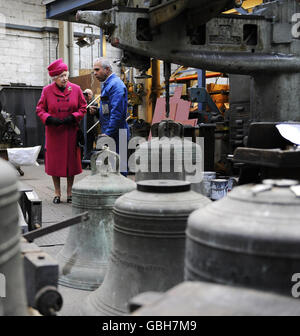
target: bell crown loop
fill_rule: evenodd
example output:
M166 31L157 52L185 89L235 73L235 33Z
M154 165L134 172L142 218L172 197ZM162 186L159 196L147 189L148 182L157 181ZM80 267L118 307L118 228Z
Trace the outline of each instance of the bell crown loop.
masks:
M120 172L120 162L119 155L116 153L110 150L108 146L103 146L101 150L93 154L91 158L91 168L92 174L90 175L95 175L99 173L103 176L107 176L111 174L119 174ZM116 164L115 171L113 168L109 159L111 158L115 158ZM96 163L99 162L99 164Z

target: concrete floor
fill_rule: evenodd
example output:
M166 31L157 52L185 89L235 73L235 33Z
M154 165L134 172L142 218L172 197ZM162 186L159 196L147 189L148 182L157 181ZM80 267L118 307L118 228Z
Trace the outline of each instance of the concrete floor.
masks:
M20 176L19 179L23 183L33 188L42 201L42 225L45 227L72 217L72 205L66 202L66 179L62 177L61 181L62 195L60 204L53 204L54 189L51 177L44 172L44 165L37 166L21 167L24 172L24 176ZM65 316L75 316L79 315L79 307L83 304L86 297L91 293L90 291L78 290L62 286L59 286L58 289L62 296L64 303L62 308L58 315ZM55 258L65 243L68 233L68 228L48 235L35 240L34 243L42 248L43 251ZM80 180L91 174L91 170L83 170L83 172L75 177L75 183Z

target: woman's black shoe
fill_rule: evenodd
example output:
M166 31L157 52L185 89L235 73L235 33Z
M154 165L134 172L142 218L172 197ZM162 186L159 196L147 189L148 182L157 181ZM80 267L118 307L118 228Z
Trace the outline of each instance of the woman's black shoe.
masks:
M67 203L72 203L72 196L67 196Z
M60 202L60 197L59 196L55 196L53 200L54 205L55 204L59 204Z

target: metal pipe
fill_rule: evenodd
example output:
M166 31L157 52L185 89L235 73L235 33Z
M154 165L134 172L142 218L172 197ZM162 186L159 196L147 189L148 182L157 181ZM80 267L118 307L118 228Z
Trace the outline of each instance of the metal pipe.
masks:
M167 57L168 60L177 64L185 64L186 66L202 68L210 70L235 74L244 74L248 75L252 73L270 72L279 73L291 73L300 72L300 57L294 55L276 54L275 53L271 54L239 53L213 52L200 52L196 51L187 53L183 51L172 51Z
M146 79L145 80L145 91L146 93L144 102L145 112L145 117L146 121L150 123L152 122L153 110L153 91L152 93L153 79L152 77L153 73L153 61L152 59L151 66L147 72L147 75L152 76Z
M48 64L52 63L51 62L51 35L49 30L48 32Z
M98 120L89 130L88 129L86 133L89 133L94 127L98 125L100 121Z
M74 75L74 33L73 24L70 22L68 22L68 40L69 62L69 69L70 77L73 77Z
M103 57L104 56L103 49L103 40L104 36L103 31L100 27L100 57Z
M79 72L80 74L81 66L81 49L78 45L79 51Z
M170 83L177 82L193 80L197 80L198 79L198 75L196 73L195 75L191 75L182 77L174 78L170 79ZM210 78L219 77L223 75L223 74L219 72L218 73L214 72L216 73L210 73L206 74L206 78Z
M95 99L91 101L87 106L87 108L91 106L95 101L101 97L101 95L99 95L95 98L93 98Z
M59 29L55 27L37 27L33 26L23 25L14 24L6 23L5 26L6 29L14 30L18 30L32 32L48 32L57 34L59 33ZM74 32L74 36L76 37L80 37L85 36L92 38L98 38L98 35L94 34L87 34L80 32Z
M84 138L83 155L83 159L87 159L87 112L84 116L83 121L83 130Z
M87 211L79 214L66 220L60 222L47 227L41 228L24 234L23 236L27 241L32 242L36 239L43 236L66 228L76 224L86 222L90 218Z
M196 69L197 71L198 83L198 87L207 89L206 88L206 71L202 69ZM206 109L206 103L202 102L204 103L198 103L198 111L205 111Z
M153 96L155 100L160 97L162 88L161 89L160 80L160 60L154 59L153 59L151 63L152 65L152 88ZM155 101L154 104L152 105L155 105Z
M169 118L170 108L170 82L169 82L171 74L171 64L168 62L164 62L164 71L165 83L166 101L166 116L167 120Z
M76 14L76 19L78 22L85 23L90 23L95 25L101 28L107 28L107 24L111 24L111 17L112 11L110 10L105 10L103 11L78 11Z
M153 58L151 62L151 66L152 74L151 72L152 78L152 84L150 98L152 102L152 106L151 111L148 112L152 114L147 117L148 120L146 121L151 122L152 120L156 104L157 98L159 98L161 94L161 90L162 90L160 83L160 60L154 59Z
M196 68L203 68L210 71L225 73L250 75L252 74L265 72L280 73L291 73L300 72L300 57L292 54L272 53L220 52L200 51L194 50L184 51L167 49L164 53L161 49L151 48L151 57L159 59L166 62L177 64L183 64L186 66ZM149 50L146 50L118 43L119 44L111 44L116 47L130 52L149 57Z

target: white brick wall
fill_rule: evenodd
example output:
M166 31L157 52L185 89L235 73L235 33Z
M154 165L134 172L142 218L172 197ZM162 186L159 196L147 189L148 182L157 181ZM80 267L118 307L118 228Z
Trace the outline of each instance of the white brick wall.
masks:
M58 33L49 32L35 32L17 29L4 29L2 23L42 28L43 27L53 27L58 28L58 22L54 20L46 20L46 7L42 5L40 0L0 0L0 85L15 83L24 83L31 86L44 86L50 82L47 70L47 66L58 57ZM92 68L92 63L91 47L81 48L80 53L75 38L74 45L74 76L79 75L79 66L82 69ZM106 56L110 58L115 72L119 74L120 70L112 61L116 59L120 59L121 50L112 47L108 42L106 45ZM93 48L93 59L100 57L100 48L99 39L96 39ZM84 32L86 25L74 23L74 32ZM95 35L100 36L100 30L97 26L91 26ZM91 33L91 29L86 29L86 33Z
M47 73L45 69L49 61L49 34L46 32L35 32L18 29L11 29L7 28L0 31L0 84L21 83L33 86L42 86L47 84ZM33 0L0 0L0 23L41 28L46 26L51 27L58 27L57 22L50 20L46 20L46 10L45 6L41 5L41 1ZM57 55L51 51L56 49L57 39L57 34L50 33L50 43L50 57L53 61Z

